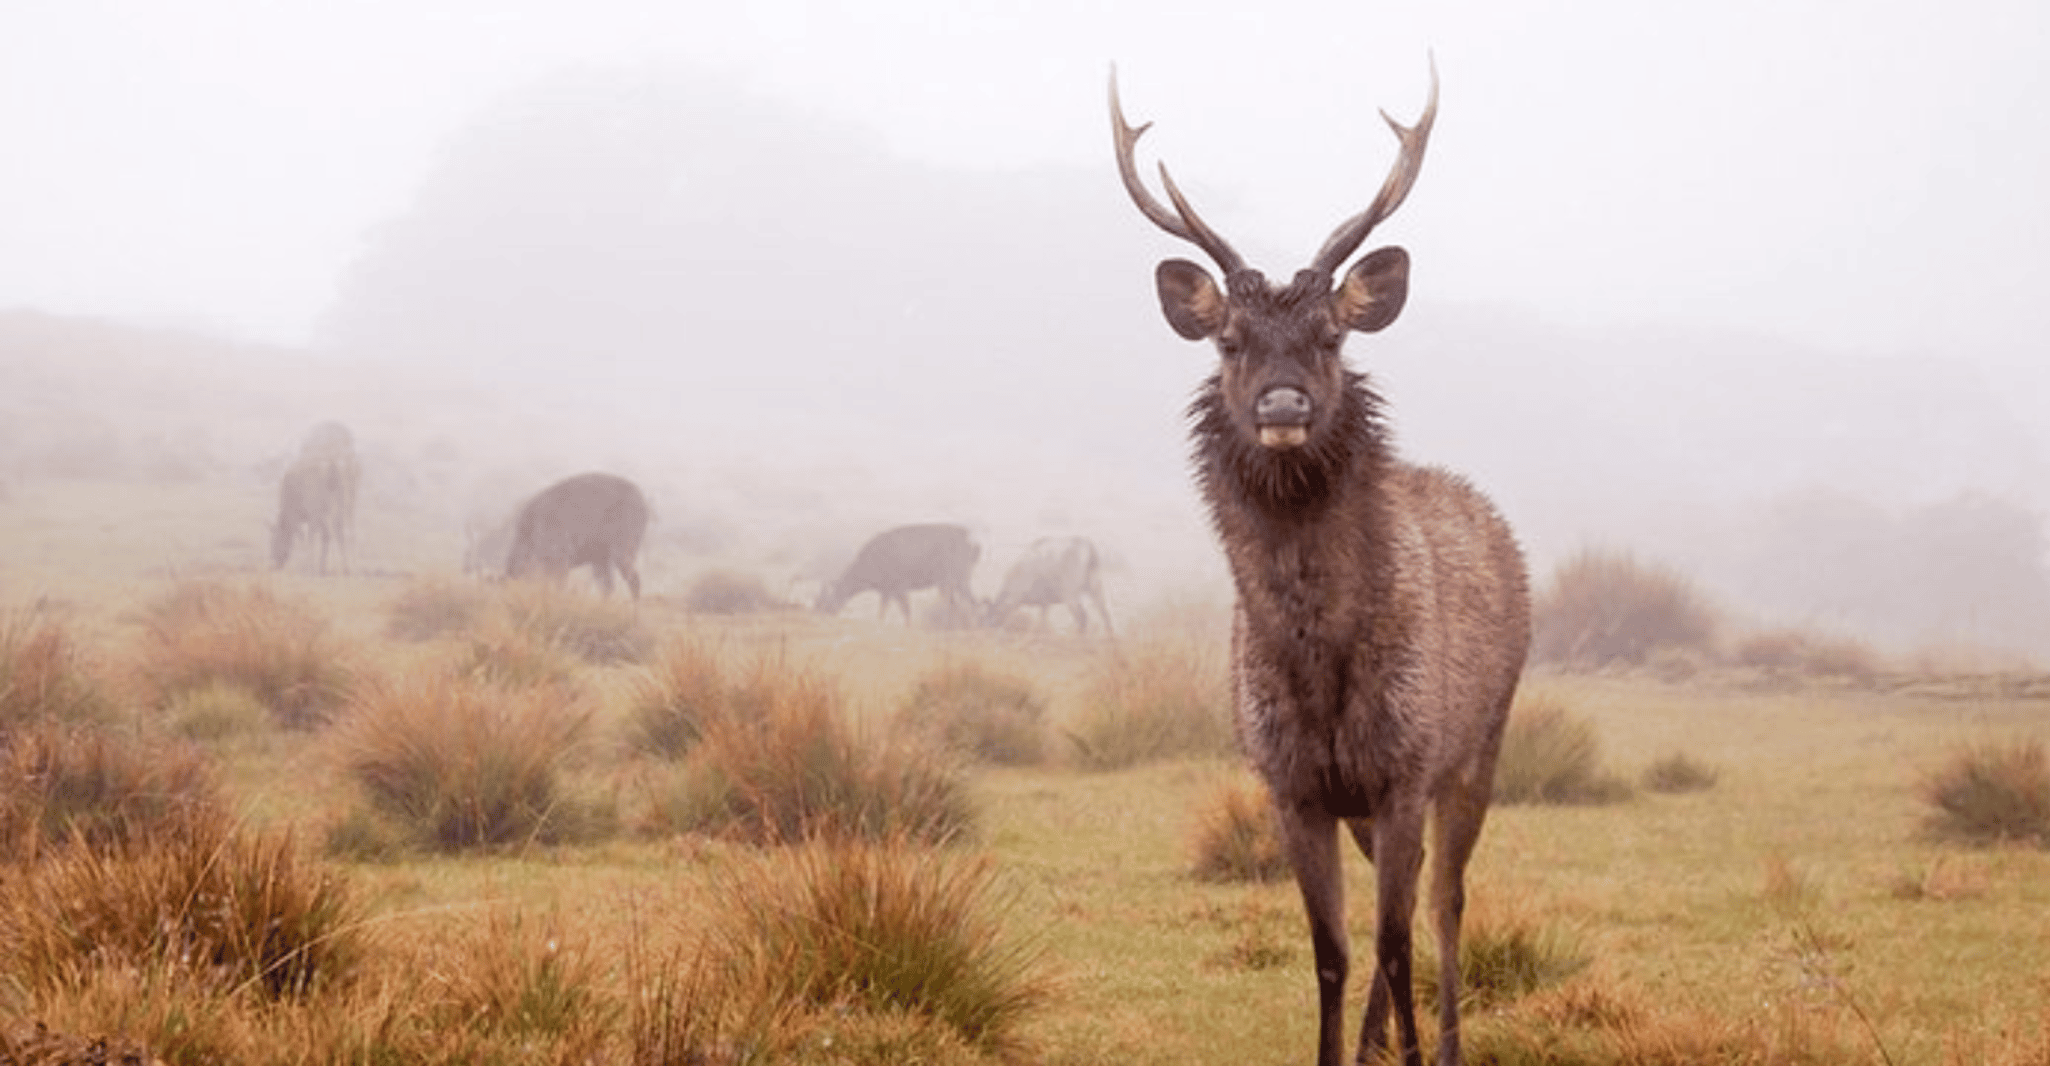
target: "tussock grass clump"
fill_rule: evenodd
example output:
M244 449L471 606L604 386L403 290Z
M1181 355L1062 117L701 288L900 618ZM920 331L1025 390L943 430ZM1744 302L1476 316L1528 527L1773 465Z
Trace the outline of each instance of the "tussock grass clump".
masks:
M651 632L640 621L632 603L593 598L559 587L533 583L511 585L498 606L513 628L573 653L584 661L596 664L643 662L655 643Z
M921 676L894 720L899 728L927 738L946 748L978 760L999 765L1037 765L1046 756L1046 703L1029 681L1020 677L995 671L976 661L961 661L948 664Z
M0 859L30 859L52 847L72 842L96 849L117 847L226 818L226 808L211 768L197 752L185 746L154 743L145 748L140 742L106 730L51 723L16 730L0 741Z
M693 613L720 615L740 615L776 610L789 605L772 595L759 576L721 569L702 572L686 588L683 599L684 606Z
M632 750L661 759L680 759L699 741L708 720L733 713L733 702L750 703L750 697L733 686L714 646L699 640L677 640L667 644L654 663L636 677L629 700L625 725L627 746Z
M1520 910L1501 911L1477 907L1469 913L1462 932L1459 965L1461 1010L1479 1012L1561 984L1588 967L1592 959L1578 938L1562 925L1540 921L1536 916ZM1438 996L1435 936L1419 936L1418 944L1427 946L1412 972L1420 1003L1436 1005Z
M256 696L241 685L218 681L173 695L162 710L172 732L188 740L203 742L218 741L234 736L260 733L273 725L269 710Z
M954 839L973 832L975 815L966 784L954 760L908 737L870 737L846 719L839 690L822 677L764 658L739 680L728 679L719 709L701 722L701 737L682 766L680 784L658 799L651 824L658 829L709 832L759 843L792 843L815 837L870 840L901 836L932 843Z
M605 1042L620 1013L607 981L610 960L585 936L566 928L558 918L539 920L519 912L494 911L477 920L466 922L451 936L437 938L433 957L422 961L440 977L429 1013L437 1028L459 1028L507 1043L550 1047L550 1062L601 1061Z
M24 610L0 614L0 736L29 723L41 721L80 722L103 721L111 715L112 702L89 671L81 651L64 626L39 616L36 612Z
M348 979L365 952L358 912L344 881L302 855L290 834L238 832L223 818L185 821L168 830L112 848L70 845L14 872L10 891L0 896L0 941L10 948L4 971L28 989L71 987L103 971L135 970L175 975L178 980L225 992L259 988L274 997L298 996Z
M1593 723L1577 716L1561 703L1541 694L1520 699L1509 717L1497 766L1493 796L1497 804L1594 805L1621 802L1631 796L1631 785L1607 771L1602 765L1599 735Z
M1646 766L1640 777L1641 784L1648 791L1670 794L1707 790L1714 787L1719 778L1719 771L1712 766L1701 762L1682 752L1673 752L1658 759Z
M1924 776L1920 786L1921 796L1933 809L1925 821L1925 830L1937 839L1976 844L2015 842L2050 848L2050 763L2041 740L2019 739L2003 742L1989 742L1957 749L1946 762Z
M1204 882L1271 882L1289 877L1290 869L1283 851L1277 821L1267 789L1257 782L1232 782L1216 791L1207 803L1198 811L1193 843L1192 877Z
M464 638L451 663L452 673L479 683L489 683L511 688L553 687L565 690L572 686L583 660L550 635L519 628L502 618L488 618L480 627Z
M586 733L591 713L549 689L516 689L428 673L416 673L367 689L352 706L337 741L343 767L377 813L399 826L417 843L441 851L529 842L551 843L581 838L603 823L603 815L568 799L562 781L564 766Z
M410 641L427 641L470 630L480 621L489 606L490 598L486 590L476 584L445 577L431 577L410 582L388 603L385 633L394 639Z
M1708 652L1716 632L1716 616L1691 583L1673 571L1643 564L1627 553L1589 549L1562 564L1533 605L1532 660L1583 670L1611 665L1644 665L1657 650Z
M151 705L162 707L179 694L221 683L238 685L261 701L282 725L309 729L325 723L346 697L354 676L346 652L328 632L328 623L305 604L280 598L260 584L239 588L218 582L185 582L146 607L141 618L145 629L134 671Z
M1022 1024L1051 997L1051 984L1040 972L1036 947L1005 934L993 865L987 859L922 848L899 837L876 843L813 844L763 855L728 868L716 896L723 904L708 941L725 978L766 1004L789 1003L816 1010L880 1016L905 1015L937 1021L975 1049L1007 1057L1023 1054Z
M1081 767L1097 770L1113 770L1166 758L1226 754L1233 750L1229 686L1221 648L1187 639L1156 639L1130 643L1102 662L1087 682L1081 709L1067 724L1064 732Z

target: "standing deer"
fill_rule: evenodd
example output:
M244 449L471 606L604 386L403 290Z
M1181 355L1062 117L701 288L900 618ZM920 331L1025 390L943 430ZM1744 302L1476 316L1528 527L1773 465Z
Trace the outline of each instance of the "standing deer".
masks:
M309 431L295 459L280 480L278 516L272 527L272 556L275 569L285 566L302 531L319 546L319 571L325 574L331 546L337 550L345 573L349 568L354 513L361 472L350 431L339 422L323 422Z
M505 557L505 576L514 579L537 577L559 584L573 567L589 565L603 596L611 593L614 570L623 578L633 599L638 600L642 586L635 562L650 518L649 509L641 489L628 479L605 473L585 473L563 479L538 493L522 506L514 519L512 543Z
M1461 1063L1458 1022L1458 952L1466 866L1484 823L1501 737L1530 641L1527 577L1514 535L1487 499L1457 475L1397 459L1371 382L1340 356L1348 331L1375 333L1394 321L1406 301L1409 260L1401 247L1378 248L1339 272L1373 229L1399 208L1417 177L1438 104L1435 67L1428 102L1414 128L1384 117L1401 143L1400 156L1369 207L1334 230L1310 265L1284 286L1270 283L1203 222L1161 167L1170 210L1138 178L1133 147L1146 128L1126 124L1112 73L1109 99L1117 164L1124 188L1146 219L1207 253L1224 275L1222 288L1197 263L1169 258L1156 270L1157 294L1169 325L1186 340L1211 339L1221 358L1189 408L1196 479L1225 552L1236 590L1232 646L1236 731L1273 798L1309 923L1319 988L1319 1066L1338 1066L1344 1054L1343 999L1349 964L1337 826L1342 821L1377 871L1375 966L1361 1030L1358 1062L1376 1061L1386 1052L1391 1005L1404 1064L1422 1064L1412 993L1412 926L1428 808L1433 826L1432 908L1440 959L1438 1063Z

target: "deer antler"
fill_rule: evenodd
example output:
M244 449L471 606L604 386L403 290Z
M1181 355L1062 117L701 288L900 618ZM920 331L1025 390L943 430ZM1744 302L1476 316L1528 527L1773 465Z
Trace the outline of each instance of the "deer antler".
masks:
M1170 176L1164 163L1160 165L1161 181L1173 205L1173 211L1161 204L1145 187L1138 176L1134 155L1137 140L1151 127L1150 121L1135 128L1128 124L1122 112L1113 64L1109 86L1109 99L1117 163L1123 185L1142 214L1168 233L1196 245L1208 254L1223 272L1228 275L1244 267L1243 259L1226 241L1206 224L1184 198Z
M1310 269L1326 275L1334 275L1377 225L1393 214L1406 198L1418 175L1435 118L1438 101L1438 79L1434 58L1430 62L1431 84L1425 110L1413 127L1403 127L1383 110L1380 114L1397 136L1401 146L1399 156L1373 201L1366 210L1343 223L1332 233L1314 259Z

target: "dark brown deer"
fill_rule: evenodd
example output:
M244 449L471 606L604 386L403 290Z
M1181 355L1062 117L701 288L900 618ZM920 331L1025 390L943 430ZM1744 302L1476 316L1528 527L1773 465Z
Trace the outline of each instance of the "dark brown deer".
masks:
M514 520L512 543L506 555L505 576L512 579L537 577L559 585L573 567L589 566L603 596L611 595L614 570L625 582L633 599L638 600L642 583L635 563L651 515L641 488L621 476L595 472L568 477L548 487L523 504Z
M1232 655L1237 735L1271 792L1310 925L1319 992L1319 1064L1337 1066L1344 1055L1343 998L1349 964L1337 826L1342 821L1377 870L1376 965L1364 1015L1357 1061L1375 1061L1386 1052L1391 1006L1403 1063L1422 1063L1412 993L1412 926L1428 808L1434 828L1432 906L1440 957L1438 1062L1459 1064L1458 957L1464 870L1486 817L1497 753L1529 642L1528 580L1513 534L1486 498L1454 474L1404 463L1394 454L1377 392L1340 355L1347 333L1380 331L1396 319L1406 300L1409 259L1401 247L1380 248L1340 271L1372 230L1398 208L1414 184L1437 111L1437 79L1433 68L1429 102L1413 128L1386 118L1401 143L1400 156L1369 207L1335 229L1311 264L1284 286L1270 283L1203 222L1161 167L1171 209L1154 198L1138 178L1133 149L1144 128L1125 123L1112 73L1110 106L1117 162L1124 187L1148 220L1205 251L1223 273L1223 287L1193 261L1167 259L1155 274L1167 322L1186 340L1211 339L1221 359L1190 407L1196 479L1225 552L1236 589Z
M852 597L873 590L878 596L878 618L886 620L888 608L894 604L903 612L907 626L911 623L909 592L936 587L951 617L968 618L974 607L970 579L981 550L964 526L937 523L898 526L872 536L840 575L822 588L815 606L818 612L837 615Z

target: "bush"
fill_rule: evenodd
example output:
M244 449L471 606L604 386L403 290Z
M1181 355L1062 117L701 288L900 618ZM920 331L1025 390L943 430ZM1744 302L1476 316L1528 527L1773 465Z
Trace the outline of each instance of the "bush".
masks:
M31 610L0 615L0 738L27 724L44 721L80 723L105 720L111 714L111 702L89 674L79 650L63 625L41 619Z
M1693 759L1682 752L1674 752L1655 761L1647 766L1641 776L1641 784L1649 791L1660 793L1679 793L1705 790L1715 786L1719 775L1716 769Z
M1746 635L1731 649L1730 660L1733 664L1775 675L1831 678L1869 684L1877 675L1876 656L1869 646L1855 640L1826 638L1793 629L1778 629Z
M176 833L181 827L224 820L226 807L211 769L196 752L184 746L155 744L149 748L108 731L47 723L13 732L0 745L0 858L33 858L52 846L73 842L100 850Z
M401 827L416 841L441 851L526 842L556 842L588 836L604 814L567 801L560 783L563 765L585 734L590 716L547 689L517 689L421 673L368 689L353 706L338 741L343 765L376 812Z
M1290 869L1282 847L1276 816L1266 787L1257 783L1231 783L1218 790L1198 815L1193 847L1192 876L1203 882L1270 882L1289 877Z
M1669 570L1645 566L1627 554L1588 550L1561 565L1533 607L1532 660L1575 668L1596 668L1613 664L1642 665L1659 649L1706 652L1715 633L1715 616L1689 582Z
M728 869L718 895L727 908L715 921L711 940L727 979L770 1002L799 1004L818 1010L876 1015L909 1014L938 1021L974 1048L1013 1059L1023 1054L1022 1023L1050 997L1050 985L1038 973L1037 950L1009 939L989 903L995 876L989 861L927 850L895 838L880 844L816 844L773 854Z
M1496 770L1493 798L1496 803L1578 805L1614 803L1629 798L1630 785L1602 769L1599 737L1594 725L1549 698L1538 696L1519 700L1508 722Z
M724 615L738 615L774 610L788 606L771 594L759 576L741 574L726 570L713 570L701 574L692 581L684 595L684 606L693 613Z
M820 678L763 661L743 681L728 686L724 710L702 722L702 736L683 766L682 786L658 802L654 823L663 829L708 831L760 843L792 843L814 837L875 840L900 836L930 842L951 840L973 832L974 813L963 778L952 761L908 739L866 738L845 719L838 691Z
M971 758L1001 765L1033 765L1045 760L1045 702L1025 679L992 671L975 661L947 665L922 676L896 717L897 726Z
M1157 640L1128 645L1106 660L1089 681L1083 697L1084 707L1064 731L1080 764L1088 769L1109 770L1172 757L1228 754L1233 748L1230 693L1221 655L1189 640Z
M602 664L643 661L653 646L653 636L640 622L633 604L595 599L557 587L533 583L521 583L510 587L499 607L514 629L566 650L589 663Z
M446 578L432 578L411 582L395 596L389 604L385 632L395 640L426 641L471 629L483 615L490 600L485 590L475 585Z
M2020 842L2050 848L2050 768L2042 741L2020 739L2003 743L1988 743L1955 750L1949 761L1925 776L1920 786L1923 798L1933 809L1924 827L1935 838L1977 844Z
M261 585L238 589L214 582L187 582L146 608L142 620L145 628L136 672L151 704L162 707L181 694L223 683L239 686L259 699L280 723L293 728L309 728L324 723L345 698L353 676L345 655L328 635L326 622L301 603L279 599Z
M35 989L69 985L99 971L138 970L176 975L179 981L224 990L259 987L275 997L297 996L346 978L363 955L360 920L346 885L335 874L303 859L289 834L246 834L230 830L225 818L181 822L173 830L130 841L118 848L67 847L24 869L0 901L0 942L9 945L9 975Z

